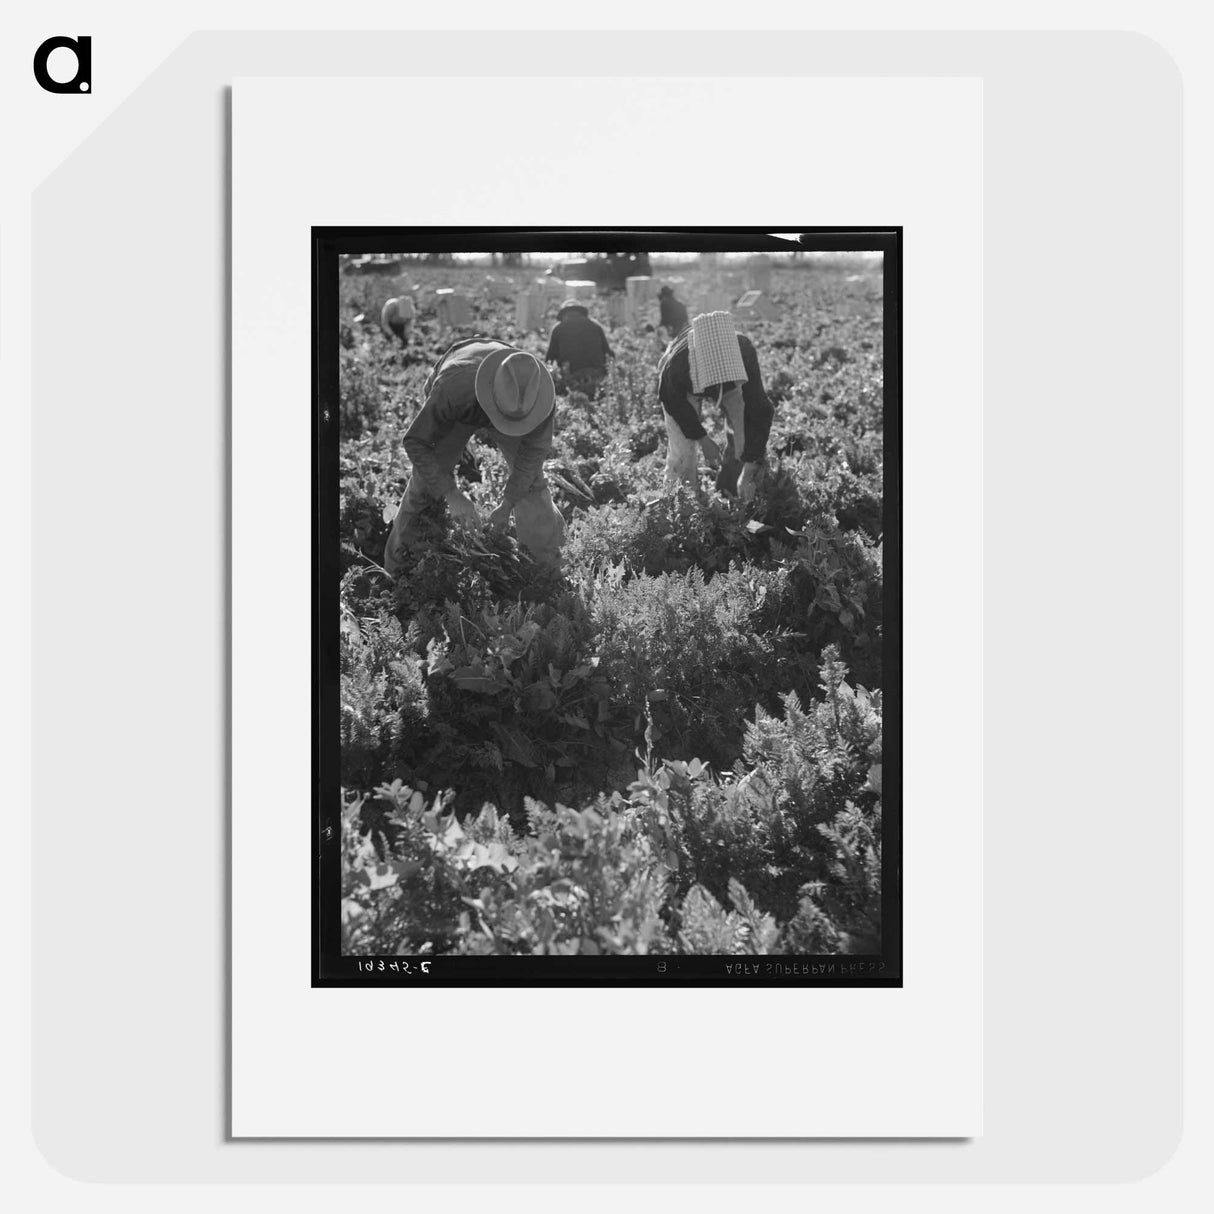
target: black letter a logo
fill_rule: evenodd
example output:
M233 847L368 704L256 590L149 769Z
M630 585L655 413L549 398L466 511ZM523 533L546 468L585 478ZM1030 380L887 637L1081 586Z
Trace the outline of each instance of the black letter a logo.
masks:
M33 71L38 84L48 92L64 94L71 93L81 94L91 92L91 36L80 36L75 39L57 35L44 41L35 52L33 60ZM51 53L61 47L72 51L77 61L77 72L71 80L64 82L55 81L47 72L47 63Z

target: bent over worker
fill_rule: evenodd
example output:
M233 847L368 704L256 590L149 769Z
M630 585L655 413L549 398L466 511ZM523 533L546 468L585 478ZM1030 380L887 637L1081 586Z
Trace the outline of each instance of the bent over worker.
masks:
M748 337L737 333L730 312L719 311L695 316L690 325L670 343L659 361L659 399L663 408L668 436L666 483L697 484L698 457L702 451L709 467L719 470L716 487L746 500L753 498L760 467L764 464L774 410L764 391L756 350ZM724 412L727 444L724 457L701 422L705 403Z
M500 448L510 471L501 501L487 519L491 531L503 532L513 515L518 540L541 563L558 567L566 524L554 505L542 469L552 450L555 392L551 375L537 356L494 339L477 337L452 344L431 372L424 385L425 403L404 437L404 447L414 467L386 544L385 567L394 577L402 565L405 552L415 546L417 517L429 502L443 498L457 523L476 523L477 508L455 484L454 470L470 437L478 431Z
M614 357L604 329L590 317L588 306L576 299L568 299L558 312L558 322L552 331L546 356L547 361L556 363L560 368L566 384L572 389L582 391L592 398L607 373L606 366L608 358Z
M396 336L403 346L408 346L410 327L415 317L415 307L413 299L407 295L403 296L391 298L386 301L381 312L381 328L387 337Z

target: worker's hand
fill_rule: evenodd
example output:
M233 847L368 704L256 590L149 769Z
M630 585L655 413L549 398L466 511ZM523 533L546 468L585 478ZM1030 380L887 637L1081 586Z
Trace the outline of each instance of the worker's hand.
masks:
M488 529L495 534L504 533L509 524L512 513L512 506L504 501L493 510L488 519Z
M452 489L445 496L445 500L454 523L459 526L474 526L477 522L479 517L475 506L467 496L459 489Z
M722 460L720 451L714 440L706 435L698 441L707 465L710 469L716 470L720 468Z
M753 462L743 463L738 481L737 490L739 498L742 502L748 502L754 499L759 473L759 465Z

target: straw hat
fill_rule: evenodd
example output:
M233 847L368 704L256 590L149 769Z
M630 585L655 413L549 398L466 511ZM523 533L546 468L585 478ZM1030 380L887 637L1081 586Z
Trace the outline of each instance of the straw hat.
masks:
M562 305L558 313L558 321L564 318L567 312L574 310L581 311L584 315L589 316L589 309L584 303L576 299L568 299Z
M743 362L732 315L725 310L696 315L692 320L688 340L689 360L693 392L698 394L715 385L730 382L746 382L748 378Z
M492 352L482 360L475 377L475 394L479 404L496 430L507 435L520 436L527 434L543 423L552 411L555 397L555 387L548 368L533 354L510 347L503 347Z

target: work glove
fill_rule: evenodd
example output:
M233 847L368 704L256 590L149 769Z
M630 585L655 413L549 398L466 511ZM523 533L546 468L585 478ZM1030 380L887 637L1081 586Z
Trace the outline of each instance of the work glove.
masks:
M748 502L754 499L759 473L759 465L753 462L743 463L738 482L737 490L739 499L743 502Z
M720 450L714 440L706 435L698 441L707 465L710 469L719 469L722 461Z
M490 514L487 525L490 531L495 534L503 534L509 524L512 513L512 506L503 500Z
M445 496L445 500L454 523L459 526L474 526L477 522L479 517L475 506L467 496L459 489L452 489Z

